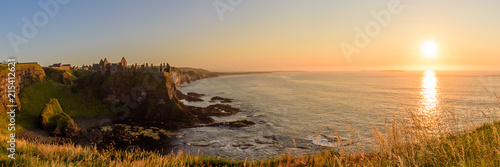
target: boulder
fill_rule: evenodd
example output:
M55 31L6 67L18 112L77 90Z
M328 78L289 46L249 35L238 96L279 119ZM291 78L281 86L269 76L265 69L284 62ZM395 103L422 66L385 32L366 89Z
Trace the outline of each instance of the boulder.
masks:
M202 98L200 97L205 96L205 94L200 94L193 92L188 92L187 95L193 97L198 98Z
M176 96L177 96L179 100L185 100L189 102L202 102L204 101L200 98L205 95L204 94L200 94L192 92L188 92L187 95L182 93L181 91L177 90L176 91Z
M232 106L225 104L216 104L205 107L185 106L190 112L201 117L206 116L227 116L234 115L239 112L241 112L241 110L237 108L233 108Z
M214 102L219 101L222 103L232 103L232 100L234 99L225 98L218 96L214 96L216 97L212 97L210 100L210 102Z
M239 121L225 122L213 123L205 126L217 127L218 126L224 126L236 128L248 127L252 125L255 125L255 122L246 120L237 120Z
M73 137L78 135L78 129L76 124L75 124L73 119L63 111L57 99L53 98L44 106L41 112L39 117L42 129L49 131L52 135L64 137Z

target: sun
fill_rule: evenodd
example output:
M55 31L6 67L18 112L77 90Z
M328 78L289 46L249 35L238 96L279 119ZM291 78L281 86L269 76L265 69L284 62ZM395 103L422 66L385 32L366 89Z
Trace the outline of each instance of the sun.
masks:
M424 43L421 47L421 49L423 56L428 57L435 57L438 51L438 48L436 44L432 41L428 41Z

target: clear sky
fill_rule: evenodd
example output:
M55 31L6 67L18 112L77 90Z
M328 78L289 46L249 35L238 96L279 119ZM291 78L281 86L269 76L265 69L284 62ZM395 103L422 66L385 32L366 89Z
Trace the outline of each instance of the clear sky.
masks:
M380 29L371 28L373 37L368 37L369 42L349 57L349 62L342 50L341 43L356 47L355 39L360 34L354 31L357 26L365 33L365 26L377 20L370 12L389 11L388 5L392 0L353 0L347 1L307 0L241 0L241 4L232 4L227 0L218 0L223 4L230 6L233 11L226 11L221 20L214 5L215 0L72 0L65 4L58 4L59 8L51 17L38 3L59 2L55 0L26 1L12 0L2 0L0 4L0 54L4 59L13 56L22 62L38 62L44 66L59 62L77 65L96 63L103 57L112 62L118 62L124 56L131 63L154 63L167 62L174 66L198 67L216 71L306 70L313 71L391 69L419 70L429 68L447 70L500 70L500 1L496 0L412 0L400 0L401 9L399 13L390 13L390 19L385 18L387 25L380 25ZM33 17L38 18L37 31L31 38L23 35L24 17L33 24ZM421 47L427 41L432 41L438 49L435 57L422 56ZM8 33L14 33L28 41L19 44L17 54L11 44L12 37ZM43 12L48 18L44 24ZM49 10L56 11L52 5ZM220 9L229 9L219 5Z

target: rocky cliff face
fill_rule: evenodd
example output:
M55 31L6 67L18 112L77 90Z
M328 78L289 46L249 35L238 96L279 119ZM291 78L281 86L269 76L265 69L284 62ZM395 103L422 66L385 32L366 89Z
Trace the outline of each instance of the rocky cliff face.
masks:
M191 112L183 108L176 95L176 87L190 83L194 81L206 78L219 76L215 73L209 72L205 70L186 68L181 69L173 67L170 73L162 72L138 72L109 74L103 75L99 73L88 73L80 75L74 81L72 91L76 92L87 87L98 88L100 96L103 101L112 105L112 110L119 114L123 120L138 119L142 121L148 120L152 123L162 123L179 125L179 122L184 122L186 125L193 124L197 119ZM51 74L49 77L66 84L71 84L72 82L65 83L66 80L71 81L67 76L65 81L64 73L60 73L56 70L48 69L49 73L45 72L40 65L34 63L32 64L20 64L16 65L16 80L15 84L17 93L23 88L34 83L43 81L45 76ZM7 104L4 99L7 99L7 89L9 85L7 78L8 70L5 64L0 67L0 95L2 99L1 104ZM21 106L20 101L17 106Z
M177 87L186 85L191 83L192 82L203 79L213 77L217 77L218 73L206 71L207 70L188 68L172 68L170 73L174 82Z
M185 110L181 107L180 103L175 94L176 90L176 87L171 75L169 73L159 72L149 72L147 73L137 72L123 74L121 73L117 73L110 75L102 75L99 73L93 73L91 76L82 78L77 81L77 87L94 86L98 85L101 87L100 96L103 101L112 105L114 111L123 117L122 120L134 119L142 121L147 120L153 123L162 123L167 124L171 122L176 122L177 125L180 122L193 122L197 119L190 112Z
M21 89L34 83L39 82L44 80L45 74L45 73L41 66L35 63L31 63L29 64L18 64L16 65L15 78L16 96L18 107L21 108L21 104L20 104L18 96L20 92ZM9 70L7 69L7 65L3 65L1 66L0 67L0 94L2 103L5 107L6 100L8 95L7 89L10 84L7 79L9 76L8 77Z
M189 76L184 74L177 71L172 71L171 74L173 80L175 85L178 86L180 86L191 83L192 82L190 77Z

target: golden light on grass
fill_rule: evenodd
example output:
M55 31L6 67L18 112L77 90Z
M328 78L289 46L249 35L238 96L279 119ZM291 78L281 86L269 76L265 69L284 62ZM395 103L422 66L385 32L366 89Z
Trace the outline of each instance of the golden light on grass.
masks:
M438 48L435 42L431 41L426 41L421 47L421 49L423 56L428 57L435 57L437 55L438 49Z

